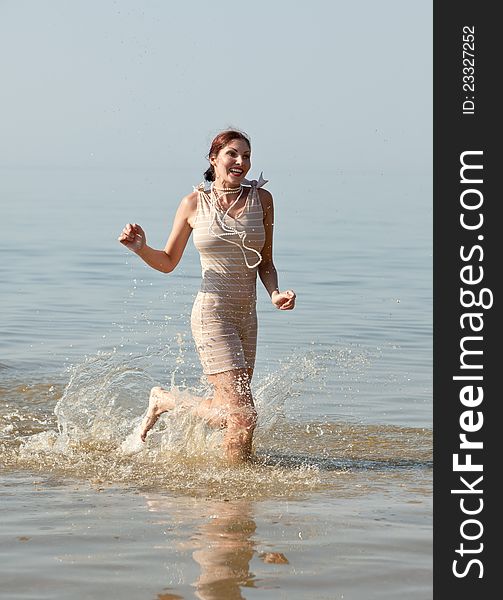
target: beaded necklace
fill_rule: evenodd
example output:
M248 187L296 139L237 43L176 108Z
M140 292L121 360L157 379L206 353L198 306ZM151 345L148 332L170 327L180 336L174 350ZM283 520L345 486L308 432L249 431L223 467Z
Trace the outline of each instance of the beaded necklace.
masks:
M239 231L234 227L229 226L224 220L229 216L229 211L235 206L241 197L243 192L243 187L240 186L241 191L237 197L225 211L220 203L218 194L214 184L211 184L209 197L211 210L210 213L211 217L208 229L208 234L239 247L242 253L246 266L250 269L257 267L262 260L261 254L253 248L246 246L245 241L247 235L245 231ZM255 253L258 257L258 261L252 265L248 261L245 250ZM212 229L216 221L221 229L221 233L216 232ZM239 243L227 238L236 234L239 239Z
M240 186L239 186L235 188L216 188L214 185L214 190L215 190L220 193L225 194L230 194L239 192L242 188L241 184Z

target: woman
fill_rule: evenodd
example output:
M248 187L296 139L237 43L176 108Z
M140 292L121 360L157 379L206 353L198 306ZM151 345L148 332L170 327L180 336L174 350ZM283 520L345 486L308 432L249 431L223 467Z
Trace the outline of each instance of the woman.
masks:
M165 273L173 271L181 258L190 235L194 231L194 243L200 254L202 270L202 284L194 304L191 317L192 332L205 375L214 388L214 396L208 399L201 399L194 412L213 426L225 428L224 451L229 462L243 462L251 457L252 439L257 417L250 387L254 366L257 334L256 299L256 280L257 272L275 307L281 310L294 309L296 294L291 290L280 292L276 268L273 262L273 197L261 187L267 181L247 181L246 176L251 166L251 146L248 137L240 131L227 130L218 134L212 142L208 157L210 165L204 175L210 189L201 184L181 200L164 251L147 246L145 231L137 224L127 224L118 239L153 268ZM175 407L175 400L171 392L155 386L151 391L147 413L142 423L140 435L143 441L161 414Z

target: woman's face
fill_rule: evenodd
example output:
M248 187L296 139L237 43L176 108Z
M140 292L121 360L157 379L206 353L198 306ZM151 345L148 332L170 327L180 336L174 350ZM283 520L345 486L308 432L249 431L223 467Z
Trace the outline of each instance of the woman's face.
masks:
M210 159L210 161L214 168L215 174L215 183L221 187L235 187L241 184L251 167L251 153L250 148L245 140L241 139L234 139L221 149L218 154Z

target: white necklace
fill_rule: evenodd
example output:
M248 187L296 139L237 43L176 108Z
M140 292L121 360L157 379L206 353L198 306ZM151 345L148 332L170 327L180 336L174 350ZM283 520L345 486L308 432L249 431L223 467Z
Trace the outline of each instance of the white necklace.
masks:
M261 253L245 244L246 235L246 231L238 231L237 229L226 224L225 220L229 212L238 201L243 193L243 188L241 186L241 191L234 202L225 210L221 207L216 189L212 183L210 191L210 202L213 209L213 214L208 227L208 234L239 247L244 259L246 266L250 269L257 267L262 260ZM252 264L249 263L245 250L251 251L257 256L258 260ZM216 220L222 231L216 232L212 229ZM237 236L239 242L234 241L225 236ZM219 215L219 210L224 213Z
M242 191L242 187L241 185L235 188L218 188L214 186L213 186L216 191L223 194L231 194L239 192L241 189Z
M223 219L228 216L229 212L238 202L243 194L244 188L240 186L241 187L237 189L241 191L240 192L234 201L226 208L223 207L221 203L221 197L219 194L220 190L212 184L211 188L211 192L213 197L213 202L214 206L220 210L223 214Z

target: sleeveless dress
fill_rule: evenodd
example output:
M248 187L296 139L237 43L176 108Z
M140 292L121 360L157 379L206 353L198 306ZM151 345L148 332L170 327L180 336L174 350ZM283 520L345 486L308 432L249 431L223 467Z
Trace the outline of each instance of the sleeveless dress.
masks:
M263 222L263 211L258 191L261 182L252 181L243 208L235 218L223 213L216 207L211 194L204 190L202 186L198 186L197 211L193 232L194 245L199 252L202 271L202 283L194 303L191 315L191 328L204 374L209 375L235 369L254 368L257 335L256 290L257 268L261 260L260 254L265 242L265 232Z

